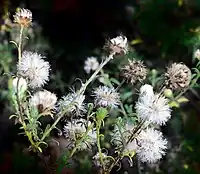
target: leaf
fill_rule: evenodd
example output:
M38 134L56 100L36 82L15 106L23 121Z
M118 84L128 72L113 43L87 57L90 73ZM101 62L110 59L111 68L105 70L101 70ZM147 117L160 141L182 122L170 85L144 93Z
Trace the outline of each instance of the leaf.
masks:
M189 101L187 98L182 96L183 97L181 97L176 101L179 103L185 103Z
M42 154L42 149L39 147L37 147L40 153L41 152Z
M18 116L14 114L10 116L9 119L15 118L19 117Z
M130 44L133 45L139 44L143 42L139 37L138 39L136 39L132 40Z
M117 79L113 78L110 78L110 81L118 85L120 85L120 83Z
M180 8L183 4L183 0L178 0L178 5Z
M179 108L179 106L180 106L178 102L174 101L170 102L169 105L170 107L174 107Z
M126 92L125 94L121 96L122 101L125 101L126 100L134 94L131 92Z

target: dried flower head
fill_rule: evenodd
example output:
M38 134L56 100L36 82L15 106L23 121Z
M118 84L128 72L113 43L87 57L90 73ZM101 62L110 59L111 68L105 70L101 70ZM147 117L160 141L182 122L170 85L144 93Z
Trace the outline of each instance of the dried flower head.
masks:
M22 92L22 93L26 91L27 89L27 83L25 79L21 77L19 77L21 78L18 77L14 78L12 82L13 86L15 92Z
M31 88L35 88L40 87L47 83L47 82L49 79L49 72L50 66L48 62L43 60L44 57L43 57L39 54L28 51L24 51L26 52L23 52L21 61L18 65L18 71L19 75L23 77L28 80L28 83Z
M46 112L50 111L55 108L55 105L57 101L57 99L56 95L46 90L42 90L44 91L39 91L37 92L31 97L29 102L31 106L33 106L37 108L38 108L39 112Z
M174 63L169 67L167 68L167 72L165 74L165 82L166 86L174 90L176 90L181 89L181 90L185 89L189 86L191 79L191 75L192 75L191 71L185 64L181 63Z
M146 93L140 93L138 101L137 101L135 106L136 112L139 118L148 122L160 125L164 125L171 117L171 110L168 104L168 100L164 97L158 94L155 94L155 96L152 92L154 91L149 90L150 92L149 94L147 91L146 89ZM144 86L140 88L143 88L144 91Z
M106 49L107 47L110 52L110 54L126 54L128 50L128 42L126 37L124 36L116 36L118 37L111 39L106 45Z
M63 131L65 138L67 138L71 143L71 147L74 147L76 141L83 137L87 130L87 126L88 128L91 124L91 122L89 121L85 122L87 121L83 119L78 119L80 120L72 120L72 122L69 122L64 126ZM87 135L84 139L84 140L78 147L78 149L82 150L83 149L87 149L89 147L90 149L91 145L92 145L96 143L96 133L92 128L87 134Z
M78 94L74 91L72 91L72 92L65 96L64 95L60 101L59 101L58 105L58 109L62 111L65 111L67 115L68 114L73 114L81 116L82 114L86 112L85 103L84 104L85 96L86 95L79 94L81 95L76 95Z
M99 63L96 57L88 57L86 61L85 62L84 70L85 70L88 75L90 72L90 71L94 71L99 67Z
M194 53L194 57L198 59L199 61L200 59L200 49L197 49Z
M25 27L27 27L31 25L32 21L32 12L30 10L26 9L22 8L24 9L18 9L20 10L16 12L14 16L13 14L14 20L14 22L19 24Z
M98 154L97 152L95 156L93 156L92 160L93 158L93 164L94 162L95 166L100 167L102 167L100 157L99 151ZM108 158L108 156L104 153L102 153L103 161L105 166L103 167L107 167L105 168L109 167L111 160L110 162L110 158Z
M137 156L138 158L141 162L154 163L161 159L164 154L165 156L165 151L167 148L167 140L163 138L162 132L153 129L153 128L149 128L145 130L142 130L135 140L129 143L126 148L130 151L136 151Z
M94 101L96 106L103 107L110 107L114 108L118 106L120 102L120 97L119 92L118 94L114 88L110 88L106 86L100 86L94 90L93 93L94 98L95 96L95 101Z
M146 78L147 74L147 70L145 66L142 61L131 60L127 60L129 61L129 64L124 66L122 69L122 75L126 80L126 81L131 83L132 84L136 83L137 81L141 82Z

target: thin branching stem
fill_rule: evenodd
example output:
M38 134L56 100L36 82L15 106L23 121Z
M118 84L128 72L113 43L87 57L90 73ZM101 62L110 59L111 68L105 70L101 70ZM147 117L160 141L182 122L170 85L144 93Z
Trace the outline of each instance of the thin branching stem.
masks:
M97 146L99 154L101 166L102 166L103 172L105 171L105 167L102 153L100 139L101 138L100 134L100 130L102 122L103 121L99 120L95 123L97 123L96 127L97 137Z
M24 27L22 24L20 27L20 30L19 40L18 49L18 63L20 64L22 56L22 39Z
M97 75L106 64L112 59L113 59L113 55L110 55L110 56L106 58L104 62L102 62L95 72L92 75L86 82L87 83L83 84L79 91L77 93L77 97L74 98L74 99L68 106L65 110L65 111L61 113L61 115L57 117L57 118L53 124L43 135L41 139L42 142L47 136L48 136L52 129L54 129L57 124L63 116L73 105L75 101L78 96L84 93L88 85L95 79Z

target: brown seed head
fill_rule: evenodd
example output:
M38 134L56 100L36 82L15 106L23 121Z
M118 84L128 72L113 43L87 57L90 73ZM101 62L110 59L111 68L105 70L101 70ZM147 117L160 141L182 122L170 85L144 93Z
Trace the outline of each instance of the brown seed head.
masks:
M147 74L147 70L145 65L144 65L142 61L131 60L127 60L129 61L129 64L124 66L122 69L122 75L126 80L126 81L131 83L132 84L136 83L138 81L142 81L146 78Z
M185 89L189 86L191 79L192 74L191 71L185 64L181 63L173 63L172 65L167 68L167 72L165 74L165 85L171 89L174 90L181 90Z

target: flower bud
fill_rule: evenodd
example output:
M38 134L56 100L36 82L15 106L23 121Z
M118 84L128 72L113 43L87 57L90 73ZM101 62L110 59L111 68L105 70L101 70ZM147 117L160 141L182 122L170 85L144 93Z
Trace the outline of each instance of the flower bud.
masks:
M97 120L104 120L108 113L107 109L105 108L102 107L98 108L98 109L96 113Z
M14 78L12 82L13 88L15 92L24 93L27 89L27 83L25 79L21 77L19 77L21 78L18 77Z
M169 98L173 97L173 93L171 89L165 89L164 93L165 97Z

